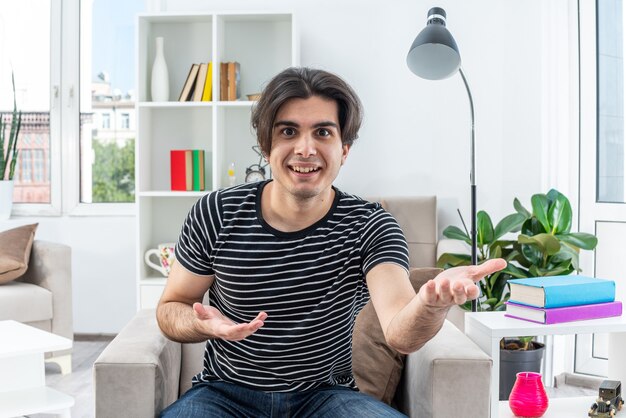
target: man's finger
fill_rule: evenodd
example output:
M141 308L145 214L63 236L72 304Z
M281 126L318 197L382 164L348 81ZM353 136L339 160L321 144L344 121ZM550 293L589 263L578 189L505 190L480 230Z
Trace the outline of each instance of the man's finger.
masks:
M203 320L209 319L212 317L211 316L207 311L204 306L200 303L197 302L193 304L193 309L195 313L197 318Z
M488 275L492 274L503 269L507 266L507 261L501 258L494 259L488 260L482 264L472 267L472 271L470 276L475 282L480 280L484 277Z

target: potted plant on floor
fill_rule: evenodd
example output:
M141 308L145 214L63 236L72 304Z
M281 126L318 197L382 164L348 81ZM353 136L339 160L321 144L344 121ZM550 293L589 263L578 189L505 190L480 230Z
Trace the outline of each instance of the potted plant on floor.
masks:
M14 75L12 73L13 101L13 110L10 115L9 122L5 121L5 115L0 113L0 219L7 219L10 217L13 200L13 179L18 155L17 142L21 125L22 112L17 110Z
M503 311L510 296L508 280L512 278L565 275L581 271L579 265L579 250L593 250L597 244L597 238L591 234L579 232L571 232L572 220L572 211L569 199L553 188L546 194L536 194L531 197L532 212L527 210L516 197L513 203L516 212L505 217L494 227L490 217L484 210L477 213L477 243L479 264L488 259L503 258L508 262L507 267L501 271L486 277L479 284L481 295L479 299L479 311ZM502 339L500 346L500 400L507 399L518 371L532 371L539 372L544 346L534 340L534 336L524 336L513 339ZM437 267L445 268L471 264L471 260L469 254L445 253L438 258ZM448 238L463 241L471 245L469 233L455 226L449 226L443 231L443 235ZM516 239L507 239L507 234L518 233ZM467 303L461 307L469 311L471 305Z

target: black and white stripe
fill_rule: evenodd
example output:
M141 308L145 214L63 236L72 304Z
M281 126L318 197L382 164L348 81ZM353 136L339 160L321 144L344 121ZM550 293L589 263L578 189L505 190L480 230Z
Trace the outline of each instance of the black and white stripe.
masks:
M251 336L241 341L208 340L205 352L204 370L195 377L195 381L221 380L261 390L282 392L308 390L325 385L342 385L355 388L351 355L352 333L356 316L369 299L365 275L374 266L381 263L395 263L408 270L408 250L404 236L395 219L378 204L364 201L335 189L335 197L331 210L324 218L304 230L288 233L276 230L264 221L260 209L260 195L267 181L212 192L199 200L190 211L184 223L176 249L177 260L188 270L199 275L216 275L210 294L210 304L235 322L250 322L262 310L269 314L264 326Z

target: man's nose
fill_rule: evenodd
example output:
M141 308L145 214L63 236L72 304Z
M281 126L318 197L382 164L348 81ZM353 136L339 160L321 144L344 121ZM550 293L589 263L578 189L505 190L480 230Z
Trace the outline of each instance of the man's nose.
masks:
M316 155L316 151L315 142L314 138L308 133L302 135L297 139L294 150L294 154L300 155L306 158L312 155Z

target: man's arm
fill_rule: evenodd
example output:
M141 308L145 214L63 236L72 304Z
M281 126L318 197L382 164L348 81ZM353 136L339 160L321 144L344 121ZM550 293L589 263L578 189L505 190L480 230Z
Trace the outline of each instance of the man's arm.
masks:
M502 259L494 259L477 266L468 266L452 268L444 271L421 287L417 296L403 268L395 264L383 263L371 268L366 277L371 298L387 342L392 347L402 353L407 354L418 350L439 331L450 307L478 297L478 287L474 284L485 276L505 268L507 263Z
M171 269L165 289L157 307L157 320L162 332L171 340L184 343L201 342L209 339L218 338L235 341L243 339L255 332L264 324L267 314L263 312L259 313L255 319L248 323L237 324L224 316L215 308L202 305L203 296L213 283L215 276L202 276L191 273L183 267L178 262L174 262Z

